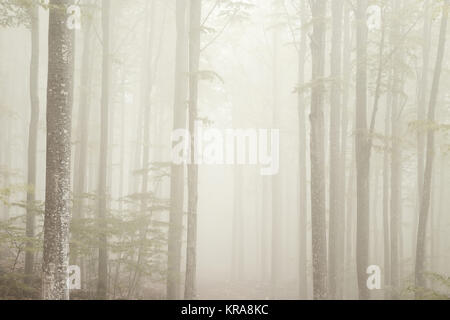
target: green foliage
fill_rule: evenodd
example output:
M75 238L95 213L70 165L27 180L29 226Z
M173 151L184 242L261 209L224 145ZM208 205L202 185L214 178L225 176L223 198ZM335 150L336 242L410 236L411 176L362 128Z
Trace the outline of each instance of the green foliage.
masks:
M418 287L414 286L407 287L407 292L417 294L424 300L450 300L450 277L436 273L427 272L429 273L424 274L429 281L429 286L425 288Z
M39 278L35 277L32 277L29 282L26 282L24 274L19 272L5 272L0 269L0 299L6 300L11 299L39 299L40 286L41 282Z
M144 193L135 193L116 200L110 199L110 208L107 212L106 228L102 228L97 217L97 196L93 194L85 194L82 199L93 204L83 207L85 218L72 218L70 229L71 233L70 246L71 256L75 256L77 260L72 263L77 264L81 261L87 261L89 269L94 270L97 259L100 234L106 234L108 240L109 264L110 276L113 280L110 289L110 295L114 298L124 299L135 298L139 295L140 283L159 283L165 278L167 238L167 231L168 225L164 218L170 208L168 199L161 199L152 191ZM157 184L161 177L165 176L169 167L169 163L152 163L150 169L134 171L135 175L153 174L149 182ZM89 276L86 280L86 286L94 295L96 284L96 277ZM82 299L89 297L90 292L76 292L76 299ZM141 205L145 203L145 208Z

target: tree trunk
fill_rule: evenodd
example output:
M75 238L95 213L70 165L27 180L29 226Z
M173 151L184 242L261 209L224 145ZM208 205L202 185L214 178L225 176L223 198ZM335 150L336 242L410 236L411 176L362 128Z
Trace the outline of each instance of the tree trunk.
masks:
M392 297L397 298L399 283L400 263L399 259L400 255L400 229L401 225L400 221L401 199L401 177L400 173L401 169L400 128L399 121L399 101L401 86L401 72L398 66L401 61L400 54L396 53L393 57L393 76L391 110L391 129L392 139L391 162L391 186L390 209L390 229L391 251L391 283L393 290ZM400 40L398 30L399 26L395 26L391 32L391 40L392 46L395 51L396 45ZM399 4L397 1L393 6L393 17L399 16Z
M185 169L183 164L178 165L172 164L171 169L170 211L168 257L167 294L167 299L178 299L180 295L180 275L181 253L184 205L184 175ZM186 24L186 0L176 0L176 28L177 32L176 41L175 83L173 123L173 130L186 128L186 121L187 69L187 47Z
M102 0L102 32L103 36L102 57L102 83L101 106L100 150L99 169L98 205L99 241L98 283L97 286L97 297L100 299L107 299L108 270L107 233L106 235L107 221L107 172L109 116L110 73L111 64L110 61L110 8L111 4L109 0Z
M366 270L368 266L369 236L369 191L370 151L367 123L367 27L366 20L367 0L361 0L357 2L356 14L357 60L356 83L356 123L355 144L357 175L357 230L356 257L359 298L363 300L369 299L369 292L366 285Z
M201 16L202 5L201 0L191 0L190 5L190 23L189 60L189 129L191 137L191 163L188 168L188 219L187 242L186 264L185 299L193 299L196 295L196 273L197 219L198 183L198 167L195 163L195 155L197 151L195 147L195 121L197 120L198 90L198 79L200 52Z
M423 125L426 119L426 102L428 95L428 78L429 72L431 37L431 27L430 0L425 0L424 2L424 9L425 13L423 31L422 56L422 72L421 76L417 109L417 120L418 122L417 137L417 195L418 193L417 213L415 217L415 225L417 225L420 207L420 200L423 193L423 188L425 149L425 133L422 131ZM414 243L417 238L417 230L414 225L413 239Z
M329 264L328 268L329 276L329 299L336 299L338 289L341 285L340 273L339 272L343 270L338 270L338 262L342 260L341 244L343 234L341 229L342 221L341 203L342 199L339 195L340 189L339 181L340 179L340 169L339 171L341 151L340 130L341 97L340 84L342 56L342 32L343 0L336 0L332 2L332 29L331 68L330 76L333 82L331 86L330 99L330 115L329 146L330 159L329 174L329 235L328 244Z
M74 32L66 27L66 8L74 3L70 0L50 0L49 19L49 31L48 50L49 54L47 94L47 118L46 185L44 232L42 288L42 299L47 300L60 300L69 299L69 292L67 284L68 276L68 263L70 208L71 129L71 122L73 90L73 75L74 67L73 54Z
M272 199L272 219L271 252L271 294L272 298L276 298L279 292L282 258L282 214L281 191L282 187L280 174L279 172L271 177ZM274 128L280 128L280 109L278 93L279 83L278 70L279 48L280 33L277 27L275 27L272 34L273 38L272 75L272 124ZM280 164L282 161L282 149L280 145Z
M340 178L340 184L341 210L342 216L341 231L344 237L342 247L343 256L339 268L340 272L342 272L342 279L343 283L338 294L339 297L344 297L347 277L345 271L349 263L353 262L350 257L351 249L351 208L350 201L346 201L349 197L346 191L347 186L346 181L347 164L348 118L350 83L350 78L352 73L351 60L351 38L350 15L350 4L344 3L345 8L344 13L343 29L344 29L343 39L344 43L342 64L343 80L342 106L341 151ZM354 169L353 163L350 168L351 171L348 178L353 180L353 173Z
M30 240L35 237L35 199L36 177L37 140L38 138L39 112L39 91L38 87L39 79L39 6L33 3L29 9L31 24L31 51L30 74L30 92L31 114L29 126L28 147L28 178L27 207L26 230L26 235ZM27 248L25 258L25 274L29 283L29 276L33 275L34 263L34 258L33 241L27 242Z
M307 299L307 190L306 165L307 161L306 154L306 135L305 112L306 107L304 93L300 90L298 90L297 99L298 106L299 136L299 210L300 208L299 217L299 299ZM306 8L305 1L301 2L302 10L301 23L304 27L302 28L300 44L298 51L298 85L299 87L305 83L305 62L307 41L306 20Z
M389 213L389 189L390 185L389 174L389 151L390 143L389 145L390 129L390 111L389 107L391 104L392 95L388 89L388 93L386 99L386 106L384 124L384 140L383 163L383 210L383 230L384 274L384 284L386 288L391 286L391 267L390 244ZM385 290L385 298L387 298L391 295Z
M433 168L434 150L434 132L432 128L428 128L427 137L426 164L425 166L423 191L420 209L419 221L417 237L416 257L415 266L415 281L416 287L425 287L425 278L424 274L425 268L425 256L426 228L429 211L431 188L431 180ZM428 124L431 125L435 120L435 113L436 107L443 61L445 48L448 17L448 13L450 1L446 0L443 5L443 10L440 29L438 50L435 67L433 81L431 89L430 99L428 113ZM416 291L416 298L420 298L420 292Z
M233 190L234 194L233 203L233 214L232 237L232 280L236 283L241 283L244 277L244 252L243 247L244 243L244 239L243 203L243 193L244 177L242 167L238 166L235 166L234 171L234 186Z
M311 127L310 155L311 159L311 203L313 274L313 295L314 299L327 299L327 253L326 230L325 191L325 154L324 139L325 135L324 120L324 106L325 90L323 81L325 60L325 41L326 25L325 21L327 1L321 0L310 1L312 5L313 25L313 32L311 40L312 70L311 111L310 117Z

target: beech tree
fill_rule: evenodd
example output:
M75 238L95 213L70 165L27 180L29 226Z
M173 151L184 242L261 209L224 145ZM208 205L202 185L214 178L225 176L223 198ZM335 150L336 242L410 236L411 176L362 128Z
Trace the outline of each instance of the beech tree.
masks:
M325 53L325 37L326 30L325 23L326 7L327 1L316 0L311 2L311 9L313 20L313 32L311 40L312 74L311 105L311 112L310 116L311 126L310 146L311 168L311 204L312 238L313 285L314 299L325 299L328 297L327 288L327 258L326 225L325 198L325 156L324 135L325 131L324 122L324 113L325 91L323 79L324 77Z
M69 299L68 281L69 247L70 200L71 135L71 128L73 97L73 78L74 66L73 55L74 31L66 26L67 17L65 9L74 3L69 0L51 0L49 4L49 38L48 45L49 55L47 93L47 144L45 209L42 286L42 298L46 300L60 300Z

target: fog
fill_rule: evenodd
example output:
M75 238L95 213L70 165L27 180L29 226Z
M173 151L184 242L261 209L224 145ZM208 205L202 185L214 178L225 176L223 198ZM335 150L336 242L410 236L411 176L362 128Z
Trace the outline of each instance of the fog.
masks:
M448 213L450 186L450 54L447 27L449 0L357 0L79 0L0 0L0 299L362 299L448 299L450 295L450 217Z

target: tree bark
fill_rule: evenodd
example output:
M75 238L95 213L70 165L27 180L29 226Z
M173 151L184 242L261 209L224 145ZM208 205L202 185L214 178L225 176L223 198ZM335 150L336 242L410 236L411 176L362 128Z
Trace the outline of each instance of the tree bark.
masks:
M30 93L31 113L28 136L28 177L27 206L26 229L26 235L29 240L35 237L35 205L36 171L37 149L37 145L39 121L39 90L38 86L39 80L39 6L33 2L29 10L31 23L31 50L30 73ZM25 258L25 273L29 284L30 277L33 273L34 267L34 258L33 241L28 241Z
M196 250L197 244L197 212L198 190L198 167L195 163L195 155L197 151L195 147L195 122L198 115L198 79L200 52L201 18L201 14L202 4L201 0L191 0L190 5L190 25L189 32L190 36L189 47L189 128L191 139L191 163L188 167L188 219L187 242L186 264L185 299L193 299L196 295L196 258L197 254Z
M313 20L313 32L311 40L312 70L311 111L310 117L311 127L310 147L311 167L311 211L312 231L313 295L314 299L327 299L327 253L326 230L325 191L325 155L324 138L325 134L324 121L324 106L325 90L323 81L325 60L325 40L326 26L325 21L327 1L321 0L311 1Z
M185 169L183 164L178 165L172 164L171 169L170 213L168 253L167 299L178 299L180 296L180 273L181 255L182 238L184 203L184 175ZM176 0L176 29L177 33L176 40L175 81L173 124L173 130L186 128L186 121L187 69L187 47L186 24L186 0Z
M73 90L73 75L74 67L73 54L74 32L66 27L66 8L74 3L70 0L50 0L49 19L49 32L48 49L49 53L47 95L47 139L45 215L44 226L43 268L42 281L42 299L47 300L69 300L69 292L67 283L68 277L68 263L70 208L71 129L71 122Z

